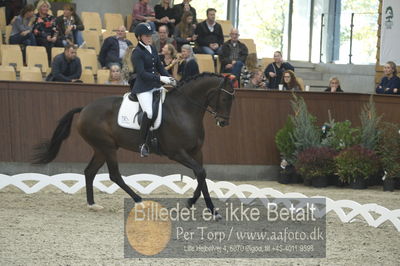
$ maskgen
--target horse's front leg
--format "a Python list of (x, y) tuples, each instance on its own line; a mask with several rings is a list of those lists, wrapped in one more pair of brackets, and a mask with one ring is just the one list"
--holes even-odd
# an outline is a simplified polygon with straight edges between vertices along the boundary
[(195, 189), (194, 194), (192, 198), (187, 201), (190, 208), (197, 200), (200, 196), (201, 191), (204, 197), (207, 208), (211, 211), (217, 220), (222, 218), (215, 208), (210, 196), (206, 182), (206, 172), (202, 164), (202, 155), (201, 151), (199, 151), (193, 155), (193, 157), (183, 150), (182, 150), (170, 158), (176, 161), (193, 170), (195, 176), (198, 182), (197, 188)]

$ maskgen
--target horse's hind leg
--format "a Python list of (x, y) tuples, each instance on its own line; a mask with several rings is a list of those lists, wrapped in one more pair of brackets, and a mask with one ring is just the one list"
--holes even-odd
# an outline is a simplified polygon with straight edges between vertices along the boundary
[(106, 162), (109, 170), (110, 178), (115, 183), (132, 197), (133, 200), (137, 203), (142, 201), (142, 198), (133, 191), (124, 181), (119, 171), (119, 169), (117, 159), (116, 150), (111, 150), (113, 151), (108, 152), (106, 158)]
[(101, 209), (103, 208), (99, 205), (95, 204), (94, 200), (93, 189), (93, 182), (96, 175), (99, 169), (101, 168), (105, 161), (105, 158), (103, 154), (99, 152), (95, 151), (93, 157), (84, 171), (86, 183), (86, 187), (87, 201), (89, 208), (94, 209)]

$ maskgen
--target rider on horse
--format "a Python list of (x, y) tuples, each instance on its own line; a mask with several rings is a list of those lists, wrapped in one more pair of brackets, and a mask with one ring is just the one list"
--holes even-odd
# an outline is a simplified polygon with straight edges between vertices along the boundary
[(140, 139), (142, 144), (139, 146), (140, 152), (140, 156), (144, 157), (149, 155), (149, 149), (146, 143), (147, 136), (151, 125), (151, 121), (153, 117), (152, 103), (154, 91), (163, 90), (161, 83), (168, 84), (175, 84), (176, 82), (164, 68), (158, 55), (158, 53), (155, 47), (151, 45), (153, 30), (149, 23), (139, 23), (134, 30), (137, 40), (138, 38), (138, 44), (134, 51), (133, 51), (131, 59), (136, 71), (136, 79), (132, 88), (131, 89), (131, 93), (136, 95), (143, 112), (140, 130)]

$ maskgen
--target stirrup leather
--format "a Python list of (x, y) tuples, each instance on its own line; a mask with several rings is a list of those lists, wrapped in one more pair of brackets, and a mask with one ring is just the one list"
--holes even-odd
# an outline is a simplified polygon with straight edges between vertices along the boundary
[(140, 157), (148, 157), (149, 155), (149, 148), (147, 144), (145, 142), (143, 145), (142, 143), (139, 147), (140, 151)]

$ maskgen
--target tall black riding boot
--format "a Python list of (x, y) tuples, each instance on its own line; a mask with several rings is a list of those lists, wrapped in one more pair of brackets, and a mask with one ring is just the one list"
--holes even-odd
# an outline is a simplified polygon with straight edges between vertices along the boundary
[(151, 124), (151, 120), (148, 118), (146, 113), (144, 113), (142, 119), (140, 130), (140, 139), (142, 143), (139, 147), (141, 157), (147, 157), (149, 154), (149, 148), (147, 144), (147, 138), (148, 134)]

